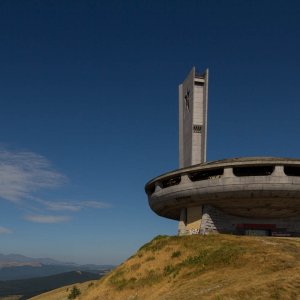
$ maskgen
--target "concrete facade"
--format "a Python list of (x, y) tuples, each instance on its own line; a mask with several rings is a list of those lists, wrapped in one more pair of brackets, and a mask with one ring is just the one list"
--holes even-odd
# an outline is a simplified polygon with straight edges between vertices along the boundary
[(203, 75), (198, 75), (194, 66), (183, 83), (179, 85), (179, 167), (182, 168), (201, 163), (206, 162), (206, 151), (207, 129), (207, 115), (208, 93), (208, 68)]
[(294, 159), (263, 157), (231, 159), (205, 163), (177, 170), (157, 177), (146, 184), (146, 189), (150, 206), (158, 215), (179, 221), (179, 234), (208, 233), (226, 232), (237, 233), (239, 224), (273, 224), (274, 229), (279, 228), (284, 231), (289, 231), (294, 235), (300, 234), (300, 160)]

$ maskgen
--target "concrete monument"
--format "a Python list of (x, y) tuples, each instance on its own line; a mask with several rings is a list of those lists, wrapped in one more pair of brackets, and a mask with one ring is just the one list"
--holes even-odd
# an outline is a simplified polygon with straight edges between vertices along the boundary
[(260, 157), (237, 158), (206, 162), (207, 110), (208, 88), (208, 69), (201, 75), (197, 74), (194, 67), (179, 88), (179, 169), (159, 176), (149, 181), (145, 187), (151, 209), (159, 215), (165, 217), (179, 221), (178, 235), (220, 233), (284, 236), (300, 236), (300, 159)]

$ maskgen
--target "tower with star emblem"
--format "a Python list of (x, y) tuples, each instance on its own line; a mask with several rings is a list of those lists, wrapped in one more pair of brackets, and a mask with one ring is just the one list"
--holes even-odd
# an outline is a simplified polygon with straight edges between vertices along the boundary
[(207, 113), (208, 91), (208, 69), (201, 75), (197, 74), (194, 66), (182, 84), (179, 85), (179, 167), (183, 168), (206, 162), (206, 150), (207, 128)]
[[(194, 66), (183, 83), (179, 85), (179, 168), (184, 168), (199, 164), (206, 162), (207, 121), (208, 91), (208, 78), (209, 72), (207, 68), (201, 76), (197, 73)], [(202, 206), (197, 206), (189, 207), (189, 205), (181, 209), (180, 214), (179, 227), (178, 229), (179, 235), (184, 234), (189, 230), (194, 230), (198, 233), (201, 225), (202, 211)]]
[(300, 237), (300, 159), (291, 158), (263, 157), (240, 157), (206, 162), (207, 107), (208, 81), (208, 69), (200, 76), (193, 67), (187, 77), (179, 87), (179, 142), (180, 166), (178, 170), (174, 170), (155, 177), (146, 184), (145, 189), (151, 209), (160, 216), (179, 221), (178, 231), (179, 235), (227, 233), (240, 235), (285, 236), (293, 236)]

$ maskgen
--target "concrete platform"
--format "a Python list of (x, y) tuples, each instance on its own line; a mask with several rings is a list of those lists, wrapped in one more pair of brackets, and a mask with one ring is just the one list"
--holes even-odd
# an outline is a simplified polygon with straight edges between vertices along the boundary
[(227, 159), (194, 165), (190, 167), (176, 170), (157, 177), (151, 180), (146, 184), (145, 189), (148, 196), (149, 205), (154, 212), (161, 216), (176, 220), (180, 220), (181, 208), (200, 207), (204, 205), (209, 205), (229, 215), (240, 217), (260, 219), (288, 218), (300, 216), (300, 159), (265, 157), (252, 157), (245, 158)]

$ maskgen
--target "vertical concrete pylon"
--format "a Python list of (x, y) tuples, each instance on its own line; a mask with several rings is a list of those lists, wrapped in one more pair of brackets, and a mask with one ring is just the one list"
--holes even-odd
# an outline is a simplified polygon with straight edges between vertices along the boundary
[[(187, 77), (179, 87), (179, 167), (183, 168), (206, 162), (207, 120), (208, 98), (208, 82), (209, 72), (207, 68), (202, 75), (197, 74), (194, 66)], [(199, 233), (201, 224), (202, 212), (202, 207), (189, 207), (187, 208), (182, 208), (178, 231), (179, 235), (188, 234)]]
[(208, 95), (208, 75), (209, 73), (208, 68), (201, 76), (196, 73), (195, 67), (193, 67), (187, 77), (179, 87), (179, 167), (182, 168), (201, 163), (206, 162), (206, 151), (207, 129), (207, 117)]

